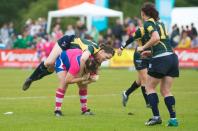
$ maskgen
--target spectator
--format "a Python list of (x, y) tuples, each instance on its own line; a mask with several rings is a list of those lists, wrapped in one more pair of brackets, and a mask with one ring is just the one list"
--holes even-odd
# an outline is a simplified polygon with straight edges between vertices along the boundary
[(68, 25), (67, 28), (66, 32), (65, 30), (65, 35), (75, 35), (75, 30), (74, 30), (72, 25)]
[(194, 26), (194, 23), (191, 23), (191, 31), (193, 36), (197, 36), (197, 30)]
[(0, 38), (2, 42), (2, 44), (4, 44), (6, 48), (7, 46), (8, 45), (10, 40), (9, 39), (9, 32), (8, 25), (6, 24), (4, 24), (0, 30)]
[(174, 48), (178, 45), (180, 38), (179, 27), (178, 29), (177, 24), (175, 24), (172, 28), (172, 32), (170, 36), (170, 42), (172, 47)]
[(130, 22), (128, 28), (127, 26), (127, 31), (126, 31), (128, 36), (132, 36), (132, 34), (136, 31), (136, 27), (135, 27), (134, 23), (131, 22), (131, 24)]
[(83, 22), (79, 20), (78, 22), (77, 20), (75, 31), (77, 36), (84, 38), (85, 36), (86, 28)]
[(52, 36), (52, 37), (56, 40), (60, 39), (63, 35), (63, 33), (61, 29), (59, 24), (56, 24), (53, 29)]
[(91, 32), (89, 32), (90, 35), (93, 39), (93, 41), (98, 42), (99, 37), (98, 39), (99, 36), (99, 33), (97, 29), (95, 29), (97, 28), (93, 26)]
[(194, 35), (193, 36), (192, 43), (191, 44), (191, 48), (198, 48), (198, 36)]
[(190, 48), (191, 46), (191, 40), (186, 31), (184, 31), (182, 35), (182, 37), (178, 45), (178, 48)]
[(186, 25), (186, 31), (188, 36), (191, 37), (191, 30), (190, 30), (188, 25)]
[(116, 25), (112, 28), (113, 36), (114, 34), (115, 38), (121, 42), (122, 41), (123, 29), (123, 25), (122, 27), (121, 23), (119, 19), (116, 20)]

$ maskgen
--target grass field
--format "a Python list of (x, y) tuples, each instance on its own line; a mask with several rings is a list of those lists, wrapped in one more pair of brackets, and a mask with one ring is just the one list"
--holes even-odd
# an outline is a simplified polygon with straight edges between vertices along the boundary
[[(169, 116), (162, 97), (160, 95), (160, 102), (159, 106), (161, 115), (163, 120), (163, 124), (152, 127), (147, 127), (143, 124), (151, 115), (151, 110), (146, 108), (144, 102), (140, 88), (130, 97), (127, 107), (123, 108), (121, 104), (121, 92), (129, 86), (136, 78), (136, 72), (125, 69), (102, 69), (100, 79), (98, 82), (89, 86), (88, 106), (97, 115), (93, 116), (81, 116), (77, 86), (75, 85), (70, 86), (64, 99), (63, 108), (64, 117), (56, 118), (53, 113), (54, 107), (54, 102), (55, 90), (57, 86), (57, 80), (55, 74), (45, 78), (33, 84), (31, 88), (24, 92), (21, 88), (24, 80), (33, 70), (9, 69), (0, 69), (0, 131), (137, 131), (147, 130), (158, 131), (176, 130), (181, 131), (185, 130), (188, 131), (198, 131), (198, 70), (181, 70), (180, 74), (181, 74), (180, 78), (175, 80), (172, 91), (176, 98), (176, 104), (177, 116), (179, 120), (179, 127), (175, 128), (165, 127)], [(10, 115), (5, 115), (4, 112), (14, 112)], [(128, 112), (131, 112), (135, 115), (128, 115)]]

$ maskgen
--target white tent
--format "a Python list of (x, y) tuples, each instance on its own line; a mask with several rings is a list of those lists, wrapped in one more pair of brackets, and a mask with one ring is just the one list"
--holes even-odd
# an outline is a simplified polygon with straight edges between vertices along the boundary
[(47, 32), (49, 33), (50, 32), (51, 22), (52, 18), (55, 17), (68, 17), (72, 16), (79, 17), (86, 17), (86, 24), (88, 31), (90, 31), (92, 26), (92, 18), (95, 17), (119, 17), (121, 21), (122, 24), (123, 22), (123, 13), (119, 11), (117, 11), (110, 9), (102, 7), (93, 4), (87, 3), (89, 2), (85, 2), (79, 5), (64, 9), (55, 11), (50, 11), (49, 10), (48, 15)]
[(171, 24), (172, 27), (174, 24), (177, 24), (180, 28), (183, 24), (184, 28), (187, 24), (188, 25), (190, 26), (191, 23), (194, 23), (195, 26), (198, 30), (198, 7), (176, 7), (178, 8), (174, 8), (171, 14), (172, 21)]

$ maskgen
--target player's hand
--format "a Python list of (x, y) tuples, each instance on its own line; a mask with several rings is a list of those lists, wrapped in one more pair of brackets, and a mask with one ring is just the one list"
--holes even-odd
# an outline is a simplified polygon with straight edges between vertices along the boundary
[(120, 47), (117, 51), (117, 55), (120, 56), (122, 55), (122, 49)]
[(146, 58), (150, 56), (151, 56), (151, 51), (143, 51), (141, 54), (142, 59), (143, 58)]
[(82, 81), (88, 80), (90, 76), (90, 73), (86, 73), (88, 74), (84, 74), (82, 77)]
[(96, 75), (90, 75), (90, 80), (95, 82), (96, 81), (99, 79), (99, 75), (95, 74)]
[(138, 46), (137, 48), (137, 52), (141, 52), (144, 51), (144, 50), (143, 46)]

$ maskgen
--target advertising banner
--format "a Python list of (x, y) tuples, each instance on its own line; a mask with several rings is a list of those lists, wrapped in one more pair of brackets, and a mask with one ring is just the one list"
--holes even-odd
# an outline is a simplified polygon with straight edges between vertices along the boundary
[(177, 54), (179, 61), (179, 66), (183, 68), (198, 68), (198, 49), (175, 49), (175, 53)]
[[(40, 62), (41, 61), (45, 59), (45, 58), (40, 56), (36, 50), (23, 49), (3, 50), (0, 49), (0, 68), (8, 67), (21, 68), (35, 68)], [(198, 68), (198, 49), (175, 49), (175, 53), (177, 54), (179, 61), (179, 66), (182, 68)], [(134, 66), (133, 62), (133, 58), (134, 50), (127, 49), (123, 51), (122, 56), (118, 56), (116, 52), (114, 56), (112, 59), (111, 59), (103, 63), (103, 66), (108, 67), (120, 67), (118, 68), (125, 67), (132, 67)]]
[(14, 49), (16, 50), (0, 50), (0, 65), (1, 69), (3, 67), (7, 67), (24, 68), (31, 68), (35, 67), (39, 64), (39, 60), (38, 55), (36, 51), (36, 50), (19, 49)]
[(118, 56), (116, 52), (114, 56), (110, 61), (110, 67), (130, 67), (134, 66), (133, 63), (133, 58), (134, 50), (130, 50), (127, 49), (123, 50), (123, 52), (121, 56)]

